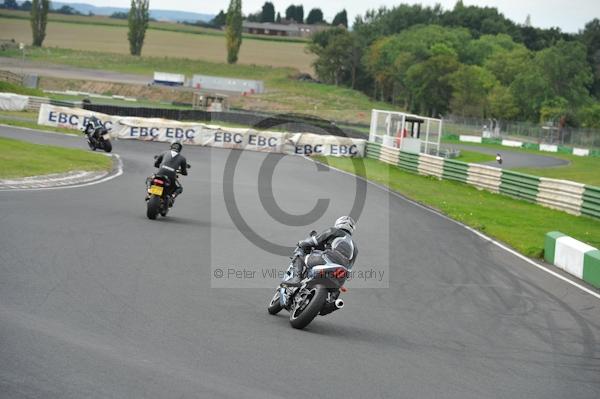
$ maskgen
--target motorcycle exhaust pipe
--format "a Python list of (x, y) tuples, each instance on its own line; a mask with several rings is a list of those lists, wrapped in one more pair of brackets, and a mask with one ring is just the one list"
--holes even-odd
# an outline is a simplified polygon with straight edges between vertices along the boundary
[(337, 309), (342, 309), (344, 306), (344, 301), (341, 299), (336, 299), (335, 301), (335, 305)]

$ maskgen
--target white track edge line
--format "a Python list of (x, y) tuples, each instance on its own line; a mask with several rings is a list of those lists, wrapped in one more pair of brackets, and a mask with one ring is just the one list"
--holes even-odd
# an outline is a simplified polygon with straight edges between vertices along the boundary
[(303, 158), (312, 162), (321, 164), (339, 172), (362, 180), (407, 202), (417, 206), (422, 209), (426, 210), (443, 218), (461, 226), (481, 238), (493, 244), (511, 254), (541, 270), (546, 272), (562, 280), (599, 299), (600, 299), (600, 294), (591, 290), (588, 288), (558, 273), (547, 268), (501, 243), (469, 226), (451, 218), (434, 209), (430, 208), (419, 203), (400, 194), (395, 192), (387, 187), (371, 181), (365, 178), (315, 160), (304, 155)]
[(77, 188), (95, 185), (109, 181), (123, 174), (123, 165), (121, 157), (117, 154), (106, 155), (115, 158), (118, 160), (117, 169), (116, 173), (111, 173), (107, 176), (101, 179), (88, 182), (80, 183), (72, 185), (64, 186), (47, 187), (35, 188), (18, 188), (12, 189), (0, 190), (0, 193), (5, 192), (13, 192), (34, 191), (53, 190), (64, 189)]

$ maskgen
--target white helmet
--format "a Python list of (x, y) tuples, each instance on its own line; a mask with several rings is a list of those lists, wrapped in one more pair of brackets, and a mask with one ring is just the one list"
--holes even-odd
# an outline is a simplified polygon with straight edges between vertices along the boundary
[(336, 220), (334, 226), (337, 228), (345, 230), (350, 233), (352, 234), (355, 228), (355, 221), (349, 216), (342, 216)]

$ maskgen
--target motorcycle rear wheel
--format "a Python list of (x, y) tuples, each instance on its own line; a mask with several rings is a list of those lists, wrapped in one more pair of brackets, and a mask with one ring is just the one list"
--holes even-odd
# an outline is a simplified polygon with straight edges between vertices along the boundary
[(147, 204), (147, 217), (152, 220), (156, 219), (160, 209), (161, 198), (160, 197), (156, 195), (152, 195), (148, 201)]
[(290, 323), (293, 328), (302, 329), (312, 322), (312, 321), (320, 312), (327, 298), (327, 289), (322, 285), (317, 285), (309, 289), (305, 299), (302, 303), (293, 305), (290, 314)]

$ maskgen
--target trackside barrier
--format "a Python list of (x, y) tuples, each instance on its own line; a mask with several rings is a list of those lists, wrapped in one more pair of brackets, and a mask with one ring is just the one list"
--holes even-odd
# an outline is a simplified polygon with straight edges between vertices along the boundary
[(540, 178), (511, 171), (503, 170), (501, 178), (500, 192), (514, 197), (527, 200), (531, 202), (536, 202), (538, 191), (539, 182)]
[(560, 268), (570, 274), (584, 281), (597, 288), (600, 288), (600, 251), (597, 249), (563, 234), (557, 231), (546, 233), (544, 248), (544, 259), (548, 262)]
[(425, 175), (434, 176), (441, 179), (443, 175), (444, 169), (444, 158), (436, 156), (422, 154), (419, 156), (418, 173)]
[(469, 164), (468, 172), (467, 183), (475, 186), (495, 193), (499, 193), (500, 189), (502, 173), (501, 169), (483, 165), (473, 164)]
[(366, 140), (329, 135), (321, 135), (310, 133), (275, 132), (266, 130), (259, 130), (243, 128), (226, 128), (216, 125), (211, 125), (199, 123), (187, 123), (163, 119), (113, 116), (75, 108), (58, 107), (42, 103), (38, 117), (38, 124), (71, 129), (78, 129), (86, 124), (90, 117), (94, 116), (102, 121), (113, 138), (148, 141), (171, 142), (177, 141), (187, 145), (194, 145), (309, 156), (314, 155), (350, 157), (363, 157)]
[(401, 152), (396, 148), (389, 147), (381, 144), (368, 142), (365, 151), (366, 157), (374, 159), (397, 166), (405, 170), (446, 180), (451, 180), (465, 183), (491, 192), (498, 193), (576, 215), (585, 215), (600, 219), (600, 188), (570, 181), (538, 177), (484, 165), (463, 162), (425, 154), (414, 154)]
[[(482, 143), (487, 144), (497, 144), (508, 147), (524, 148), (541, 151), (556, 152), (581, 156), (600, 156), (600, 150), (593, 150), (582, 148), (573, 148), (560, 145), (531, 143), (505, 139), (491, 138), (486, 138), (478, 136), (468, 135), (459, 135), (458, 138), (460, 142)], [(458, 136), (452, 135), (448, 135), (455, 138)]]
[(591, 186), (585, 186), (585, 190), (583, 194), (583, 200), (581, 208), (581, 213), (585, 215), (591, 216), (596, 218), (600, 218), (600, 188)]
[(585, 190), (585, 184), (562, 180), (558, 180), (546, 178), (540, 178), (540, 182), (538, 188), (537, 202), (551, 208), (565, 211), (572, 214), (581, 215), (581, 208), (583, 201), (583, 194)]

